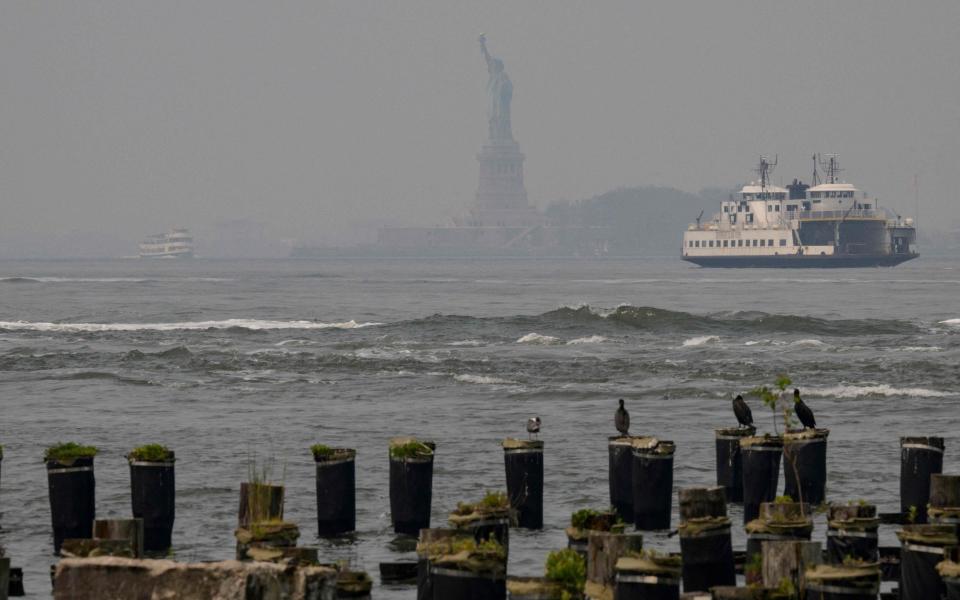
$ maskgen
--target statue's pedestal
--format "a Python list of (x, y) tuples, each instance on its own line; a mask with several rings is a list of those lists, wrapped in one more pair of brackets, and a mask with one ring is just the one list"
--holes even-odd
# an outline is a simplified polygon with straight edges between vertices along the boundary
[(528, 203), (523, 176), (523, 166), (524, 156), (516, 142), (512, 140), (488, 140), (478, 155), (479, 167), (479, 183), (475, 201), (470, 211), (471, 225), (482, 226), (522, 226), (527, 227), (543, 224), (544, 220)]

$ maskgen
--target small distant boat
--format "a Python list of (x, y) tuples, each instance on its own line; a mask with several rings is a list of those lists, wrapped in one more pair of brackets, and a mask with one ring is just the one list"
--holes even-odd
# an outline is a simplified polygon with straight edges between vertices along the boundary
[(148, 236), (139, 246), (139, 257), (154, 259), (160, 258), (167, 259), (176, 259), (193, 258), (194, 254), (193, 238), (186, 228), (173, 228), (169, 232)]

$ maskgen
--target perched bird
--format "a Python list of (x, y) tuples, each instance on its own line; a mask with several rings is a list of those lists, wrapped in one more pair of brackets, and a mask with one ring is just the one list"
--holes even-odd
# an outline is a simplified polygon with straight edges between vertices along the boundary
[(794, 407), (796, 415), (805, 428), (814, 429), (816, 428), (816, 423), (813, 411), (805, 404), (801, 398), (799, 389), (794, 389)]
[(749, 427), (753, 426), (753, 422), (752, 411), (741, 395), (737, 395), (733, 402), (733, 409), (738, 422), (741, 427)]
[(531, 439), (533, 439), (540, 431), (541, 423), (541, 419), (537, 416), (528, 418), (526, 428)]
[(616, 428), (620, 434), (626, 436), (628, 434), (630, 423), (630, 417), (628, 412), (625, 408), (623, 399), (619, 399), (619, 406), (615, 414), (615, 424)]

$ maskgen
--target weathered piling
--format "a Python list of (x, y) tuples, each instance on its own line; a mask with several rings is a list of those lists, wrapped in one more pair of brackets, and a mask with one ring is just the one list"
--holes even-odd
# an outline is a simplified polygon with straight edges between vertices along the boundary
[(931, 475), (942, 473), (944, 447), (944, 439), (940, 437), (900, 437), (901, 453), (900, 499), (901, 513), (908, 516), (912, 523), (922, 524), (927, 522), (927, 505), (929, 501), (930, 483)]
[(408, 437), (391, 439), (389, 449), (390, 471), (390, 499), (391, 517), (395, 533), (416, 536), (421, 528), (429, 528), (431, 511), (433, 471), (435, 444), (429, 441), (423, 441)]
[(634, 519), (632, 478), (633, 462), (633, 441), (638, 438), (634, 436), (615, 436), (608, 438), (608, 447), (609, 463), (608, 470), (610, 505), (624, 522), (632, 523)]
[(819, 542), (801, 541), (765, 541), (762, 547), (762, 583), (765, 588), (776, 588), (783, 585), (786, 580), (802, 599), (806, 587), (806, 572), (822, 562), (822, 547)]
[(761, 503), (759, 516), (745, 526), (747, 537), (747, 553), (748, 559), (760, 553), (765, 542), (778, 541), (786, 542), (809, 541), (813, 528), (812, 514), (808, 505), (794, 502)]
[(827, 458), (827, 439), (829, 435), (829, 429), (803, 429), (784, 433), (783, 461), (785, 484), (785, 495), (814, 506), (821, 504), (826, 500)]
[[(11, 567), (9, 571), (8, 589), (9, 597), (20, 597), (25, 596), (25, 590), (23, 580), (23, 572), (22, 568), (16, 567)], [(2, 588), (0, 588), (0, 593), (2, 593)], [(4, 600), (1, 595), (0, 600)]]
[(880, 590), (880, 567), (874, 563), (859, 563), (854, 561), (844, 565), (818, 565), (805, 571), (806, 588), (806, 600), (875, 600)]
[(278, 521), (283, 519), (284, 511), (284, 486), (258, 482), (242, 482), (240, 489), (238, 519), (239, 527), (246, 528), (255, 523), (270, 521)]
[(506, 596), (506, 552), (494, 538), (478, 543), (472, 537), (440, 536), (429, 542), (425, 542), (422, 535), (417, 548), (418, 554), (427, 558), (428, 575), (427, 582), (429, 590), (425, 590), (418, 586), (418, 597), (427, 600), (443, 600), (455, 598), (466, 598), (480, 600), (504, 600)]
[(55, 553), (59, 553), (63, 540), (73, 538), (90, 538), (92, 534), (92, 525), (96, 517), (95, 496), (94, 457), (97, 453), (97, 448), (90, 446), (84, 446), (73, 443), (66, 443), (48, 448), (44, 456), (47, 470)]
[(434, 528), (424, 528), (419, 531), (418, 543), (416, 547), (417, 557), (417, 600), (430, 600), (434, 599), (433, 590), (433, 581), (431, 575), (431, 556), (444, 548), (441, 544), (452, 546), (458, 543), (465, 543), (473, 538), (472, 533), (465, 530)]
[(742, 458), (740, 440), (746, 437), (753, 437), (756, 431), (755, 427), (737, 427), (735, 428), (724, 428), (715, 430), (716, 460), (716, 471), (717, 485), (724, 488), (727, 502), (739, 503), (743, 501), (743, 487)]
[(356, 529), (355, 449), (335, 448), (318, 444), (310, 448), (315, 462), (316, 479), (318, 537), (330, 537), (352, 532)]
[(586, 561), (588, 552), (590, 533), (594, 531), (623, 533), (624, 525), (619, 519), (619, 515), (613, 510), (608, 511), (589, 509), (581, 509), (572, 513), (569, 527), (565, 530), (568, 540), (568, 548), (578, 552)]
[(124, 540), (129, 542), (135, 558), (142, 558), (144, 553), (144, 521), (138, 517), (133, 519), (98, 519), (93, 522), (93, 538), (97, 540)]
[(731, 536), (731, 524), (727, 514), (724, 487), (680, 489), (679, 494), (680, 516), (679, 532), (682, 561), (683, 591), (708, 591), (711, 587), (736, 584), (736, 577)]
[(544, 475), (543, 455), (544, 445), (541, 440), (528, 440), (506, 439), (503, 443), (507, 490), (511, 505), (517, 514), (518, 527), (530, 529), (543, 529), (543, 497)]
[(143, 550), (149, 554), (166, 555), (172, 546), (172, 534), (175, 518), (175, 453), (161, 445), (149, 445), (134, 449), (127, 457), (130, 470), (132, 514), (136, 518), (143, 520)]
[(556, 583), (551, 581), (545, 577), (508, 577), (506, 583), (506, 588), (509, 600), (562, 600), (564, 591), (562, 587)]
[(637, 530), (661, 530), (670, 528), (673, 481), (673, 461), (676, 446), (672, 441), (660, 440), (656, 438), (640, 438), (635, 441), (633, 449), (633, 470), (632, 474), (634, 517), (634, 524)]
[(864, 503), (843, 505), (839, 504), (831, 504), (828, 509), (827, 518), (828, 522), (827, 541), (827, 561), (833, 564), (842, 564), (849, 558), (866, 562), (878, 562), (878, 529), (881, 522), (877, 516), (876, 506)]
[(944, 560), (947, 548), (958, 545), (957, 525), (934, 524), (905, 525), (897, 534), (901, 542), (901, 565), (900, 596), (901, 600), (926, 600), (938, 598), (946, 594), (946, 587), (935, 567)]
[(946, 589), (946, 600), (960, 600), (960, 555), (960, 550), (954, 549), (951, 556), (937, 565), (937, 570), (943, 582)]
[(740, 439), (743, 474), (743, 520), (745, 524), (757, 518), (762, 503), (775, 500), (779, 478), (780, 464), (783, 445), (783, 438), (775, 436), (751, 436)]
[(340, 569), (337, 574), (336, 583), (337, 592), (336, 599), (369, 600), (371, 597), (371, 593), (373, 582), (369, 575), (364, 571), (356, 571), (348, 569)]
[(3, 550), (0, 546), (0, 600), (8, 600), (8, 593), (10, 586), (10, 573), (11, 569), (10, 564), (10, 558), (3, 556)]
[(415, 584), (417, 581), (417, 569), (418, 565), (417, 561), (406, 561), (401, 561), (383, 562), (379, 563), (380, 579), (382, 583), (389, 584), (402, 584), (411, 583)]
[(928, 515), (930, 522), (944, 524), (960, 524), (960, 476), (954, 475), (935, 474), (931, 476)]
[(616, 566), (616, 588), (615, 599), (620, 600), (678, 600), (680, 594), (681, 572), (681, 558), (644, 553), (643, 555), (635, 557), (625, 557), (618, 560)]
[(460, 502), (455, 510), (450, 513), (449, 522), (453, 528), (471, 532), (475, 540), (479, 543), (492, 537), (504, 548), (505, 552), (509, 551), (509, 527), (516, 523), (515, 513), (511, 507), (507, 495), (502, 492), (488, 492), (481, 501), (474, 503), (468, 503)]
[(614, 593), (616, 584), (616, 565), (618, 560), (624, 556), (641, 553), (643, 544), (643, 535), (635, 532), (618, 532), (590, 531), (588, 538), (588, 551), (586, 561), (586, 589), (588, 597), (593, 598), (611, 597)]

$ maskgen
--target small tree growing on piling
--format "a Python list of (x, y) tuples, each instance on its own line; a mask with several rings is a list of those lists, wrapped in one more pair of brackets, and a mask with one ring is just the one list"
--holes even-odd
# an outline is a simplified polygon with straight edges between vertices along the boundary
[[(779, 375), (776, 380), (773, 388), (764, 385), (755, 388), (751, 390), (750, 394), (760, 399), (764, 405), (771, 409), (773, 422), (773, 426), (775, 435), (779, 435), (777, 423), (777, 414), (778, 402), (787, 388), (792, 384), (792, 380), (786, 375)], [(792, 416), (787, 406), (783, 408), (783, 416), (785, 428), (789, 427), (792, 422)]]

